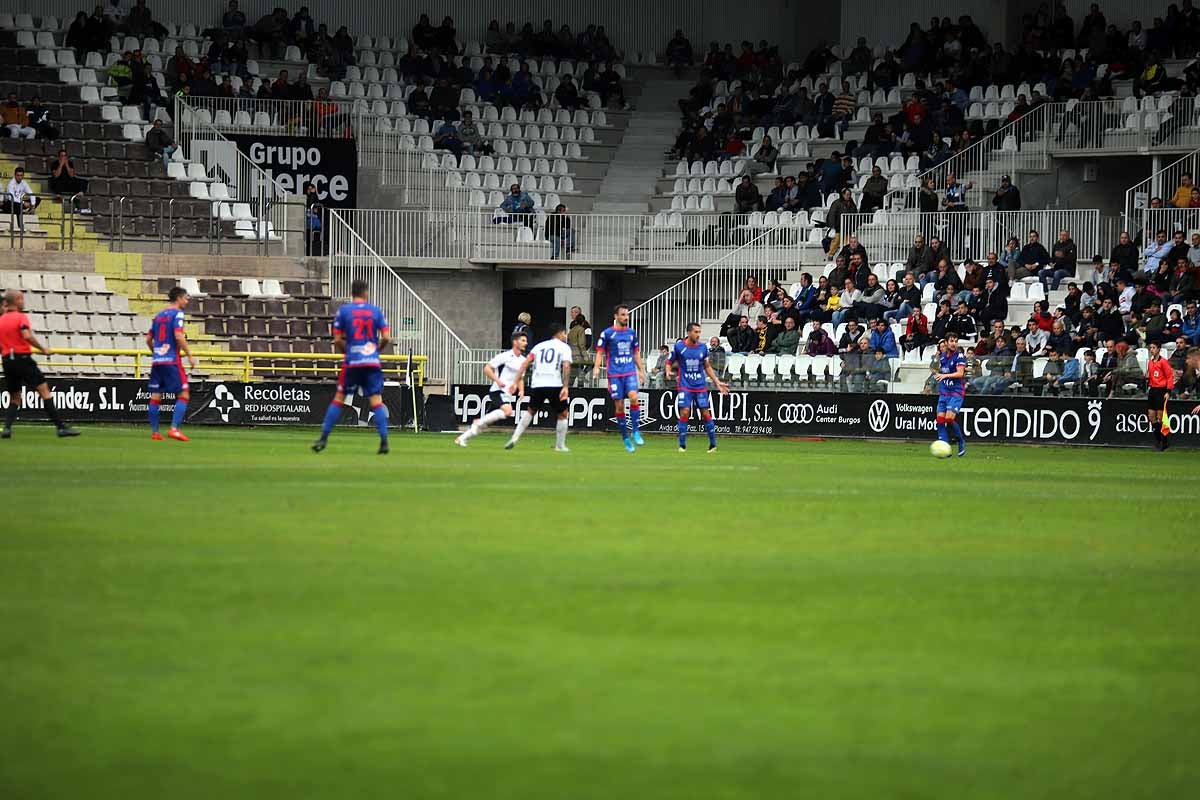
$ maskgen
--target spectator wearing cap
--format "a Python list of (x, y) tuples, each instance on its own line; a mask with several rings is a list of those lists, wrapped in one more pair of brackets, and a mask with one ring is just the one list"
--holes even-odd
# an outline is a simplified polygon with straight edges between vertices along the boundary
[(1004, 174), (1001, 178), (999, 188), (993, 197), (992, 204), (997, 211), (1021, 211), (1021, 198), (1019, 189), (1012, 184), (1009, 176)]

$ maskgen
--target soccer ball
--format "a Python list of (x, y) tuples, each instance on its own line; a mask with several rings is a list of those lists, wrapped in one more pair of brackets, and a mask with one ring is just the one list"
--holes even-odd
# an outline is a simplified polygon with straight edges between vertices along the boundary
[(930, 454), (936, 458), (947, 458), (951, 456), (953, 451), (951, 445), (947, 442), (939, 439), (932, 442), (930, 446)]

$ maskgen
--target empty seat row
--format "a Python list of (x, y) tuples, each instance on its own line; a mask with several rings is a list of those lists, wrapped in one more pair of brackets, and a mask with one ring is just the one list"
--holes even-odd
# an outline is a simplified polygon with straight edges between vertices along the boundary
[(148, 327), (132, 314), (114, 314), (55, 312), (29, 312), (30, 320), (34, 330), (50, 333), (81, 333), (126, 334), (133, 335), (144, 334)]
[(68, 312), (77, 313), (126, 314), (130, 312), (127, 298), (123, 295), (62, 293), (32, 290), (26, 292), (26, 305), (31, 310), (62, 313)]
[[(506, 192), (496, 190), (484, 191), (480, 189), (472, 189), (469, 193), (468, 206), (475, 208), (497, 208), (503, 203)], [(530, 196), (536, 208), (541, 209), (554, 209), (562, 200), (557, 192), (549, 192), (543, 196), (539, 191), (530, 191)]]
[(312, 300), (275, 298), (213, 297), (202, 296), (197, 298), (191, 311), (198, 316), (229, 317), (233, 316), (270, 318), (275, 317), (297, 318), (302, 317), (328, 317), (331, 312), (331, 302), (327, 300)]
[(73, 293), (108, 293), (105, 276), (95, 274), (71, 273), (4, 272), (0, 274), (0, 288), (19, 288), (24, 291)]
[(506, 190), (514, 183), (518, 183), (524, 191), (556, 192), (560, 194), (570, 194), (577, 193), (573, 180), (570, 176), (562, 176), (556, 179), (549, 175), (536, 176), (526, 175), (519, 178), (514, 174), (505, 174), (489, 173), (482, 175), (478, 173), (469, 173), (464, 176), (456, 172), (448, 172), (446, 178), (446, 186), (452, 188), (463, 188), (489, 190)]

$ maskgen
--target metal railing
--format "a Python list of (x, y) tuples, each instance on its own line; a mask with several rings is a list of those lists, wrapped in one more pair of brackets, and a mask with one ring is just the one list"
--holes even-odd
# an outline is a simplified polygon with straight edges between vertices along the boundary
[[(1002, 175), (1013, 175), (1022, 170), (1043, 170), (1049, 166), (1047, 139), (1049, 134), (1050, 104), (1042, 104), (1016, 120), (1007, 124), (963, 150), (917, 176), (918, 185), (923, 186), (928, 179), (932, 179), (939, 206), (944, 198), (948, 175), (953, 173), (966, 188), (967, 207), (976, 210), (989, 207)], [(918, 188), (907, 188), (890, 193), (885, 199), (884, 208), (919, 209)]]
[(427, 358), (426, 378), (433, 383), (447, 383), (452, 375), (454, 351), (467, 346), (403, 279), (390, 267), (354, 229), (340, 210), (329, 210), (326, 231), (329, 247), (330, 289), (334, 299), (349, 300), (352, 281), (359, 279), (367, 280), (373, 299), (384, 311), (390, 322), (392, 339), (398, 349), (410, 351)]
[(1200, 230), (1200, 208), (1159, 208), (1157, 209), (1144, 209), (1141, 213), (1140, 217), (1142, 228), (1145, 232), (1144, 242), (1148, 244), (1153, 241), (1157, 230), (1166, 230), (1169, 237), (1176, 231), (1183, 231), (1189, 239), (1192, 232)]
[(1156, 228), (1147, 226), (1147, 212), (1151, 210), (1152, 201), (1157, 198), (1166, 206), (1170, 201), (1180, 183), (1181, 178), (1185, 173), (1196, 179), (1200, 166), (1200, 148), (1163, 167), (1148, 177), (1127, 189), (1125, 197), (1125, 227), (1134, 238), (1138, 231), (1142, 231), (1144, 240), (1147, 232), (1152, 233)]
[(645, 353), (661, 344), (675, 340), (684, 334), (684, 327), (689, 321), (719, 323), (734, 304), (747, 276), (754, 275), (765, 285), (767, 279), (776, 276), (765, 274), (761, 254), (774, 231), (763, 231), (745, 243), (724, 254), (708, 265), (631, 310), (631, 325), (637, 329)]
[[(236, 144), (224, 136), (212, 123), (208, 113), (198, 113), (187, 100), (177, 97), (174, 116), (175, 140), (187, 160), (202, 164), (207, 176), (216, 184), (224, 184), (229, 197), (213, 200), (216, 218), (220, 215), (219, 203), (244, 203), (249, 205), (252, 220), (234, 221), (238, 228), (254, 234), (245, 238), (254, 240), (263, 256), (269, 254), (273, 243), (277, 243), (282, 254), (288, 254), (287, 238), (278, 233), (286, 229), (286, 209), (287, 193), (272, 177), (240, 151)], [(196, 199), (209, 199), (209, 187), (205, 185), (204, 195)]]
[(1161, 152), (1178, 152), (1200, 148), (1200, 106), (1195, 97), (1183, 97), (1166, 94), (1141, 100), (1131, 97), (1082, 102), (1074, 100), (1044, 105), (1050, 132), (1048, 143), (1051, 152), (1056, 156)]
[[(204, 372), (231, 376), (246, 382), (282, 375), (309, 380), (339, 373), (345, 356), (339, 353), (248, 352), (197, 349), (192, 351)], [(46, 357), (42, 366), (68, 372), (114, 375), (132, 372), (132, 378), (145, 378), (153, 355), (146, 350), (109, 348), (53, 348), (52, 355)], [(380, 355), (387, 381), (400, 379), (411, 385), (424, 386), (426, 356), (398, 353)], [(402, 351), (404, 346), (398, 343), (395, 348)]]
[(495, 209), (431, 210), (355, 209), (340, 212), (376, 253), (390, 263), (417, 260), (471, 260), (491, 263), (572, 261), (582, 263), (693, 269), (710, 264), (724, 255), (753, 242), (754, 256), (762, 266), (780, 269), (798, 267), (807, 260), (810, 264), (821, 263), (820, 243), (810, 244), (811, 228), (782, 223), (770, 215), (700, 214), (619, 215), (568, 213), (569, 227), (558, 217), (539, 208), (529, 215), (510, 215)]
[(1102, 239), (1099, 209), (1050, 209), (1038, 211), (980, 211), (924, 213), (903, 211), (879, 212), (872, 214), (844, 214), (842, 218), (843, 236), (856, 235), (872, 262), (905, 262), (918, 232), (928, 241), (935, 236), (941, 240), (948, 255), (957, 263), (969, 258), (982, 262), (990, 250), (1001, 253), (1008, 238), (1014, 236), (1024, 245), (1029, 230), (1038, 230), (1044, 245), (1050, 250), (1059, 231), (1067, 230), (1076, 244), (1079, 258), (1084, 261), (1097, 253), (1106, 253), (1113, 243)]
[(189, 96), (186, 102), (199, 123), (207, 122), (222, 133), (303, 136), (321, 138), (354, 138), (359, 115), (354, 112), (353, 102), (332, 100), (314, 101), (284, 100), (249, 98), (199, 97)]

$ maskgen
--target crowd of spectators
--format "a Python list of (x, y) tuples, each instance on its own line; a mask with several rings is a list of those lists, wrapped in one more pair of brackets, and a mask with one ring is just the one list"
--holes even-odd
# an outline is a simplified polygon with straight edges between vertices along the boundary
[[(1089, 267), (1079, 263), (1069, 232), (1060, 230), (1049, 252), (1033, 230), (1023, 246), (1012, 239), (1004, 254), (989, 252), (983, 264), (968, 259), (960, 273), (945, 255), (941, 241), (918, 235), (901, 274), (882, 282), (872, 270), (866, 250), (852, 235), (838, 253), (832, 270), (814, 280), (808, 271), (788, 290), (772, 279), (764, 289), (750, 276), (720, 331), (733, 354), (836, 356), (842, 359), (842, 389), (869, 391), (892, 377), (872, 374), (906, 353), (943, 345), (948, 332), (958, 335), (969, 361), (970, 391), (991, 394), (1016, 391), (1055, 395), (1065, 393), (1106, 396), (1145, 389), (1144, 353), (1150, 345), (1162, 346), (1177, 374), (1176, 396), (1195, 397), (1200, 391), (1195, 371), (1186, 370), (1187, 359), (1200, 344), (1200, 231), (1186, 241), (1184, 233), (1162, 231), (1141, 251), (1124, 232), (1107, 257), (1094, 256)], [(1009, 297), (1012, 284), (1038, 278), (1066, 284), (1066, 295), (1053, 305), (1046, 299), (1037, 300), (1023, 326), (1009, 323)], [(923, 287), (933, 283), (933, 303), (922, 301)], [(1035, 361), (1045, 359), (1044, 368), (1035, 369)]]

